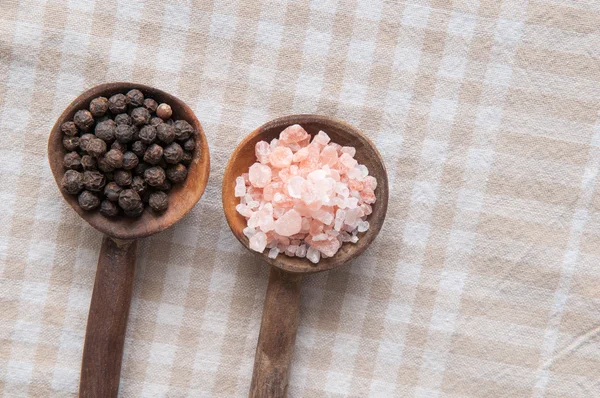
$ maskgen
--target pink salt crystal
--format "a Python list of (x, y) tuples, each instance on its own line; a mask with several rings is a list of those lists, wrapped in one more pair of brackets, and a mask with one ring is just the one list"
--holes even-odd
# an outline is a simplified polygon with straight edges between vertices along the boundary
[(367, 166), (360, 164), (359, 164), (355, 167), (360, 171), (361, 175), (361, 180), (368, 176), (369, 172)]
[(247, 227), (243, 229), (243, 234), (247, 237), (249, 238), (253, 236), (257, 231), (253, 228)]
[(320, 156), (320, 163), (324, 165), (332, 166), (336, 164), (338, 159), (337, 150), (332, 145), (328, 145), (321, 151)]
[(317, 135), (313, 138), (313, 142), (315, 142), (319, 144), (324, 146), (328, 144), (330, 141), (330, 137), (323, 131), (319, 131)]
[(244, 179), (242, 176), (236, 178), (236, 182), (234, 192), (234, 196), (237, 197), (243, 197), (246, 193), (246, 187)]
[(339, 171), (335, 169), (331, 169), (330, 171), (330, 175), (336, 182), (340, 181), (340, 176)]
[(340, 209), (338, 209), (336, 213), (334, 225), (334, 229), (337, 231), (340, 231), (341, 227), (343, 226), (346, 214), (345, 215), (346, 212), (344, 210)]
[(376, 199), (375, 195), (372, 189), (367, 188), (360, 192), (360, 196), (364, 203), (368, 204), (372, 204), (375, 203)]
[(351, 190), (360, 191), (364, 189), (364, 185), (363, 182), (355, 180), (349, 180), (348, 182), (348, 186)]
[(353, 157), (346, 153), (343, 153), (339, 158), (339, 162), (347, 168), (348, 170), (354, 168), (357, 164), (357, 162)]
[(270, 143), (271, 149), (271, 150), (275, 149), (278, 145), (279, 147), (279, 140), (277, 138), (273, 138), (275, 139), (272, 139)]
[(336, 143), (332, 142), (331, 141), (328, 145), (333, 147), (336, 151), (339, 154), (342, 147), (342, 146)]
[(290, 148), (292, 151), (294, 153), (300, 150), (302, 147), (296, 143), (291, 143), (293, 144), (287, 144), (288, 148)]
[(372, 207), (368, 204), (364, 204), (364, 203), (359, 207), (363, 210), (363, 214), (366, 216), (372, 214)]
[(293, 125), (288, 127), (281, 132), (279, 138), (281, 142), (287, 144), (292, 143), (296, 143), (309, 138), (309, 134), (298, 124)]
[(263, 252), (266, 247), (267, 242), (267, 238), (264, 232), (260, 231), (255, 234), (249, 239), (249, 247), (253, 250), (259, 252)]
[(249, 178), (252, 185), (256, 187), (261, 188), (265, 187), (271, 180), (272, 174), (270, 167), (267, 166), (260, 163), (254, 163), (249, 170)]
[(306, 182), (305, 179), (299, 176), (294, 176), (289, 179), (287, 183), (287, 191), (289, 196), (297, 199), (301, 198), (303, 190), (304, 192)]
[(301, 242), (299, 239), (293, 239), (289, 242), (293, 245), (299, 246)]
[(359, 221), (357, 225), (357, 231), (363, 233), (361, 232), (365, 232), (369, 229), (370, 225), (368, 221)]
[(344, 146), (340, 149), (341, 154), (342, 153), (345, 153), (351, 156), (352, 157), (354, 157), (356, 153), (356, 149), (354, 147)]
[(238, 213), (245, 217), (251, 217), (254, 212), (246, 205), (241, 204), (239, 204), (235, 206)]
[(279, 207), (277, 207), (273, 209), (273, 215), (274, 219), (279, 219), (287, 210), (287, 209)]
[(310, 220), (310, 227), (309, 231), (310, 235), (314, 236), (320, 234), (323, 230), (324, 224), (319, 221), (315, 219), (311, 219), (313, 220)]
[(354, 168), (349, 169), (347, 173), (349, 179), (354, 180), (358, 180), (362, 179), (362, 175), (360, 170), (356, 167), (352, 167)]
[(257, 159), (260, 163), (264, 164), (268, 163), (269, 159), (269, 155), (271, 152), (271, 148), (269, 144), (265, 141), (260, 141), (256, 143), (255, 148), (255, 155)]
[(285, 254), (290, 257), (294, 257), (298, 247), (297, 245), (290, 245), (286, 247)]
[(278, 247), (272, 247), (274, 248), (270, 248), (268, 255), (269, 258), (274, 259), (278, 256), (279, 252), (280, 251), (276, 248)]
[(371, 176), (367, 176), (363, 179), (363, 183), (365, 187), (370, 189), (374, 191), (376, 189), (377, 185), (377, 181), (375, 177)]
[(295, 210), (291, 209), (276, 220), (275, 225), (275, 232), (282, 236), (290, 236), (298, 233), (301, 229), (302, 223), (302, 219), (299, 213)]
[(243, 177), (244, 181), (246, 185), (250, 185), (249, 177), (249, 173), (243, 173), (241, 177)]
[(313, 241), (320, 241), (327, 240), (329, 237), (330, 236), (324, 233), (322, 233), (314, 236), (312, 238)]
[(314, 240), (309, 237), (307, 241), (311, 246), (311, 248), (315, 248), (328, 257), (331, 257), (335, 255), (339, 249), (341, 245), (338, 239), (333, 237), (329, 237), (328, 239), (319, 241)]
[(306, 256), (307, 252), (307, 246), (304, 244), (302, 244), (298, 246), (298, 247), (295, 254), (298, 257), (303, 258)]
[(347, 184), (346, 184), (342, 182), (337, 182), (335, 186), (335, 193), (345, 198), (349, 196), (350, 193), (348, 188)]
[(277, 168), (283, 168), (288, 167), (292, 164), (293, 155), (292, 150), (288, 148), (283, 146), (277, 146), (271, 153), (269, 156), (269, 160), (272, 165)]
[(309, 155), (309, 151), (308, 148), (304, 147), (306, 148), (302, 148), (293, 155), (293, 162), (299, 163), (307, 159)]
[(309, 247), (306, 253), (306, 258), (315, 264), (319, 262), (320, 256), (320, 252), (316, 249), (311, 246), (312, 247)]
[(307, 233), (310, 231), (311, 225), (310, 221), (308, 218), (304, 217), (303, 216), (302, 221), (300, 233)]

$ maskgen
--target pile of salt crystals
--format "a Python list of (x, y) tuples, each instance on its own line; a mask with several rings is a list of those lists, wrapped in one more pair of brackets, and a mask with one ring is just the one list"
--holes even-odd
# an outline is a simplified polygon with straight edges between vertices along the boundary
[(256, 144), (255, 153), (258, 161), (251, 166), (248, 173), (236, 178), (235, 196), (240, 198), (240, 203), (236, 207), (237, 211), (247, 219), (247, 227), (242, 231), (249, 239), (250, 248), (258, 252), (270, 249), (268, 256), (275, 259), (280, 252), (290, 256), (305, 257), (315, 264), (321, 258), (333, 257), (344, 242), (356, 243), (358, 239), (357, 233), (367, 231), (370, 225), (365, 219), (373, 211), (371, 206), (376, 200), (374, 192), (377, 185), (376, 177), (369, 176), (367, 167), (359, 164), (354, 158), (356, 151), (354, 147), (344, 147), (332, 142), (327, 134), (321, 130), (310, 143), (310, 135), (299, 125), (292, 125), (283, 130), (278, 139), (274, 139), (269, 143), (261, 141)]

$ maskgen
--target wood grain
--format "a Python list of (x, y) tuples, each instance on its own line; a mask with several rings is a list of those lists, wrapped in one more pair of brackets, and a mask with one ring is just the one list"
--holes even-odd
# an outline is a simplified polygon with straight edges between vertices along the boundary
[(133, 288), (137, 241), (116, 242), (112, 239), (105, 236), (102, 243), (91, 302), (84, 345), (80, 384), (80, 397), (116, 397), (118, 392), (124, 341)]
[(272, 266), (270, 273), (269, 282), (265, 299), (260, 332), (255, 357), (254, 368), (249, 397), (253, 398), (272, 397), (277, 398), (286, 396), (288, 385), (291, 360), (293, 354), (299, 315), (299, 309), (302, 275), (289, 273)]

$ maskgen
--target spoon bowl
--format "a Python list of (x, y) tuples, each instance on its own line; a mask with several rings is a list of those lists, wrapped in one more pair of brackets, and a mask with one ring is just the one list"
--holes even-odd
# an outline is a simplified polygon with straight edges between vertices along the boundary
[(201, 125), (191, 109), (179, 99), (167, 93), (152, 87), (131, 83), (107, 83), (89, 89), (76, 98), (63, 112), (52, 129), (48, 140), (48, 159), (55, 181), (59, 186), (64, 174), (63, 158), (67, 151), (62, 145), (61, 123), (71, 120), (76, 111), (89, 108), (91, 100), (100, 96), (109, 97), (118, 93), (125, 93), (134, 88), (139, 89), (145, 96), (171, 106), (174, 120), (185, 120), (193, 126), (196, 132), (196, 146), (185, 183), (173, 186), (169, 194), (169, 208), (163, 213), (158, 215), (146, 210), (139, 218), (129, 218), (122, 216), (108, 219), (97, 211), (87, 212), (80, 207), (76, 196), (61, 192), (68, 204), (90, 225), (105, 234), (101, 247), (87, 325), (83, 351), (79, 397), (116, 397), (118, 393), (122, 357), (128, 314), (132, 296), (136, 256), (137, 239), (165, 230), (182, 218), (199, 200), (207, 184), (210, 166), (208, 144)]
[[(288, 272), (297, 273), (312, 273), (333, 269), (355, 258), (365, 251), (378, 234), (383, 224), (388, 204), (388, 185), (387, 174), (383, 160), (375, 146), (364, 134), (354, 127), (341, 121), (326, 116), (305, 114), (287, 116), (276, 119), (261, 126), (248, 135), (236, 148), (232, 154), (224, 172), (222, 192), (223, 207), (227, 221), (233, 233), (240, 242), (253, 253), (259, 255), (268, 263)], [(282, 130), (293, 124), (300, 124), (312, 137), (322, 130), (329, 135), (332, 141), (343, 146), (352, 146), (356, 148), (355, 158), (359, 163), (367, 166), (370, 175), (374, 176), (378, 183), (375, 193), (377, 200), (372, 206), (373, 212), (368, 217), (370, 227), (368, 231), (358, 234), (359, 240), (356, 244), (348, 243), (343, 244), (338, 252), (332, 258), (321, 258), (318, 264), (313, 264), (305, 258), (289, 257), (282, 253), (274, 259), (267, 257), (268, 249), (261, 254), (249, 249), (249, 239), (243, 234), (243, 230), (247, 225), (247, 220), (234, 209), (241, 199), (234, 196), (235, 179), (243, 173), (247, 173), (250, 166), (256, 162), (255, 149), (256, 142), (263, 141), (270, 142), (273, 138), (277, 138)]]
[(166, 229), (181, 219), (198, 202), (207, 184), (210, 167), (208, 144), (202, 126), (190, 108), (183, 102), (174, 96), (155, 88), (138, 84), (121, 82), (102, 84), (85, 91), (68, 106), (58, 119), (51, 131), (48, 143), (48, 158), (55, 181), (59, 185), (66, 170), (63, 167), (63, 157), (67, 152), (62, 143), (61, 125), (65, 122), (71, 120), (76, 111), (82, 109), (88, 109), (91, 100), (100, 96), (109, 97), (118, 93), (125, 93), (132, 89), (137, 88), (147, 97), (153, 98), (159, 103), (165, 102), (171, 106), (173, 113), (172, 119), (177, 120), (183, 119), (192, 125), (197, 132), (196, 146), (193, 159), (188, 169), (188, 175), (183, 184), (174, 185), (169, 192), (169, 208), (163, 213), (158, 215), (145, 211), (139, 218), (131, 218), (123, 216), (118, 216), (114, 218), (106, 218), (97, 211), (87, 212), (78, 205), (77, 196), (61, 192), (68, 204), (86, 221), (96, 229), (113, 238), (126, 240), (146, 237)]
[[(224, 173), (222, 192), (223, 207), (227, 221), (234, 235), (250, 251), (272, 265), (266, 294), (249, 395), (253, 398), (272, 397), (285, 397), (287, 393), (290, 368), (299, 316), (301, 285), (303, 275), (332, 269), (338, 267), (360, 255), (373, 241), (381, 229), (385, 218), (388, 202), (388, 181), (384, 163), (374, 144), (357, 129), (343, 122), (322, 115), (292, 115), (270, 121), (252, 132), (238, 145), (231, 156)], [(371, 227), (364, 233), (359, 233), (359, 241), (355, 244), (345, 242), (333, 257), (322, 259), (315, 265), (305, 258), (291, 257), (281, 254), (274, 259), (269, 258), (266, 249), (262, 254), (249, 249), (249, 239), (242, 233), (248, 222), (235, 209), (240, 200), (234, 196), (235, 178), (248, 171), (249, 167), (256, 162), (255, 147), (257, 142), (263, 140), (268, 142), (277, 137), (284, 129), (293, 124), (300, 124), (312, 137), (322, 130), (329, 135), (332, 141), (343, 146), (352, 146), (356, 148), (355, 160), (367, 166), (369, 174), (377, 178), (377, 187), (375, 191), (376, 201), (372, 206), (372, 212), (367, 219)]]

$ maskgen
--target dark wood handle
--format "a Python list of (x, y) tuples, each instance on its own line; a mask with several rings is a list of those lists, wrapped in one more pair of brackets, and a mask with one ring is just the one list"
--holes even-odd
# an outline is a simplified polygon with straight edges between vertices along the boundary
[(106, 398), (111, 397), (117, 397), (120, 378), (121, 363), (128, 315), (132, 295), (136, 255), (137, 241), (115, 241), (105, 236), (102, 243), (91, 302), (84, 345), (79, 393), (80, 397)]
[(288, 273), (272, 266), (270, 273), (264, 306), (261, 327), (255, 357), (253, 375), (249, 397), (253, 398), (274, 397), (287, 397), (287, 392), (291, 360), (293, 353), (298, 322), (302, 275)]

